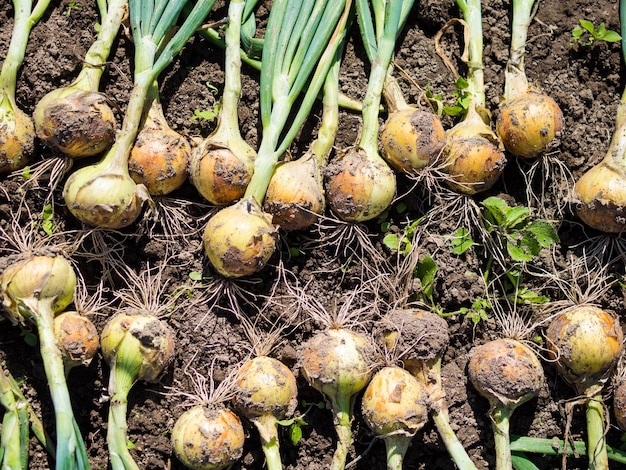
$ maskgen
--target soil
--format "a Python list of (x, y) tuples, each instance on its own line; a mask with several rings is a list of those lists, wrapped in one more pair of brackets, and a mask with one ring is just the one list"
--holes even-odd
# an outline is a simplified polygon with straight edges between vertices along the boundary
[[(294, 445), (281, 427), (281, 452), (285, 469), (329, 469), (336, 438), (329, 409), (310, 405), (324, 402), (321, 394), (307, 384), (299, 369), (300, 345), (324, 326), (307, 312), (316, 306), (330, 312), (350, 312), (356, 328), (373, 332), (375, 322), (397, 303), (406, 308), (406, 299), (422, 299), (442, 313), (448, 325), (449, 345), (443, 356), (442, 374), (453, 429), (478, 468), (493, 468), (495, 457), (488, 402), (468, 382), (466, 368), (471, 348), (509, 332), (498, 319), (529, 317), (539, 323), (555, 308), (581, 298), (617, 312), (624, 323), (624, 283), (608, 283), (608, 275), (620, 281), (625, 267), (619, 256), (620, 237), (607, 237), (586, 227), (574, 215), (570, 192), (573, 180), (604, 157), (615, 122), (615, 111), (625, 84), (620, 44), (597, 41), (590, 46), (571, 43), (572, 30), (581, 18), (619, 31), (617, 1), (542, 0), (530, 29), (525, 66), (530, 81), (554, 98), (564, 112), (564, 130), (551, 153), (536, 161), (520, 161), (511, 156), (502, 177), (488, 193), (442, 201), (424, 191), (425, 182), (399, 177), (398, 197), (385, 217), (343, 232), (326, 219), (308, 231), (280, 234), (280, 249), (261, 274), (236, 281), (222, 281), (210, 268), (202, 250), (201, 234), (207, 215), (213, 211), (188, 183), (173, 195), (177, 204), (159, 201), (162, 207), (178, 206), (185, 216), (175, 228), (143, 221), (119, 232), (96, 232), (85, 237), (71, 256), (84, 279), (87, 296), (92, 296), (102, 281), (105, 306), (90, 314), (99, 331), (121, 303), (115, 292), (126, 298), (154, 291), (129, 284), (134, 276), (117, 274), (101, 255), (107, 252), (137, 274), (161, 265), (162, 269), (143, 283), (154, 288), (162, 283), (159, 314), (176, 332), (175, 358), (157, 383), (136, 382), (130, 393), (128, 405), (128, 435), (132, 455), (141, 469), (183, 469), (173, 453), (169, 435), (176, 420), (189, 405), (196, 372), (220, 384), (249, 353), (252, 344), (233, 308), (267, 332), (286, 325), (272, 354), (291, 368), (297, 378), (299, 397), (298, 414), (305, 413), (301, 439)], [(510, 205), (531, 207), (533, 217), (551, 221), (561, 240), (524, 265), (523, 287), (549, 298), (550, 304), (491, 302), (505, 307), (487, 308), (482, 317), (470, 308), (488, 295), (483, 280), (490, 252), (481, 241), (461, 255), (450, 252), (448, 236), (461, 226), (476, 231), (481, 200), (498, 195)], [(29, 115), (44, 94), (71, 82), (81, 68), (81, 59), (95, 38), (96, 2), (56, 0), (32, 31), (17, 84), (17, 104)], [(194, 118), (194, 111), (214, 110), (223, 86), (223, 53), (198, 36), (193, 38), (159, 80), (163, 107), (170, 126), (191, 140), (208, 136), (216, 121)], [(435, 37), (448, 21), (460, 16), (454, 1), (423, 0), (416, 2), (396, 51), (396, 75), (409, 103), (418, 103), (426, 89), (453, 105), (456, 79), (436, 51)], [(4, 233), (1, 249), (5, 258), (13, 251), (8, 239), (32, 217), (39, 221), (34, 233), (45, 245), (68, 236), (46, 237), (39, 229), (45, 204), (53, 203), (55, 234), (83, 229), (64, 206), (60, 184), (51, 189), (45, 176), (28, 185), (20, 174), (0, 178), (0, 226)], [(76, 416), (94, 469), (107, 469), (108, 366), (99, 353), (88, 367), (76, 367), (69, 373), (68, 382)], [(567, 426), (566, 405), (576, 399), (574, 390), (559, 377), (549, 361), (544, 361), (546, 380), (538, 396), (517, 408), (511, 420), (512, 435), (563, 439)], [(28, 330), (3, 322), (0, 331), (0, 358), (19, 380), (48, 432), (54, 436), (54, 416), (39, 350), (27, 344)], [(503, 86), (510, 34), (511, 2), (495, 0), (483, 3), (485, 85), (488, 108), (496, 114)], [(121, 119), (132, 87), (133, 43), (122, 33), (100, 85)], [(405, 458), (405, 469), (450, 469), (455, 468), (431, 420), (416, 434)], [(354, 24), (341, 68), (340, 91), (351, 98), (362, 99), (370, 67)], [(358, 398), (353, 425), (354, 442), (348, 457), (350, 469), (385, 468), (384, 441), (374, 438), (361, 419)], [(244, 65), (239, 115), (242, 135), (256, 149), (261, 135), (258, 100), (258, 72)], [(245, 418), (246, 441), (243, 454), (233, 469), (259, 469), (265, 467), (258, 432)], [(344, 149), (355, 144), (361, 123), (360, 113), (342, 109), (335, 149)], [(460, 60), (462, 32), (457, 22), (441, 36), (440, 46), (462, 73), (466, 70)], [(384, 235), (405, 233), (409, 224), (421, 218), (408, 256), (386, 247)], [(322, 110), (318, 105), (289, 151), (299, 156), (315, 134)], [(12, 30), (12, 2), (2, 2), (0, 9), (0, 58), (5, 56)], [(30, 469), (50, 469), (54, 463), (35, 438), (31, 438)], [(412, 275), (414, 263), (429, 256), (438, 266), (432, 285)], [(612, 400), (609, 386), (605, 390), (608, 420), (607, 441), (619, 448), (623, 434), (608, 411)], [(575, 440), (585, 440), (584, 412), (576, 405), (568, 434)], [(529, 456), (540, 469), (561, 468), (561, 457)], [(493, 280), (514, 266), (505, 254), (490, 272)], [(356, 233), (365, 234), (369, 251), (344, 238)], [(39, 144), (34, 166), (56, 155)], [(585, 457), (569, 457), (566, 468), (588, 468)], [(540, 352), (542, 325), (531, 331)], [(214, 20), (224, 17), (223, 5), (210, 14)], [(456, 118), (442, 116), (444, 127), (451, 128)], [(259, 9), (260, 31), (268, 8)], [(204, 273), (201, 280), (191, 279), (190, 273)]]

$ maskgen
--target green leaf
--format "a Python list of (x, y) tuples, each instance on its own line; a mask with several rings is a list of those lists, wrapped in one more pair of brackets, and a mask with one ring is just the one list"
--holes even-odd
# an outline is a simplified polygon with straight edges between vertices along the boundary
[(473, 246), (478, 244), (474, 242), (468, 229), (464, 228), (459, 228), (453, 234), (449, 241), (450, 249), (453, 254), (460, 255), (465, 252)]
[(505, 227), (513, 229), (517, 229), (523, 227), (527, 221), (529, 216), (530, 210), (526, 207), (508, 207), (505, 211), (506, 222), (505, 223)]
[(583, 29), (579, 26), (576, 26), (572, 31), (572, 35), (573, 39), (577, 41), (578, 40), (582, 37), (583, 33)]
[(456, 88), (460, 90), (464, 90), (469, 88), (469, 84), (467, 80), (464, 77), (460, 76), (457, 79), (456, 84)]
[(511, 241), (507, 241), (506, 248), (507, 246), (507, 251), (509, 255), (514, 261), (521, 262), (526, 262), (531, 261), (533, 257), (532, 253), (530, 253), (525, 245), (518, 245)]
[(535, 304), (544, 304), (551, 300), (547, 297), (539, 294), (526, 288), (522, 288), (514, 295), (512, 300), (515, 300), (516, 303)]
[(532, 463), (525, 454), (521, 453), (512, 453), (511, 458), (512, 465), (515, 470), (539, 470), (539, 468)]
[(438, 268), (436, 263), (430, 255), (425, 255), (424, 258), (417, 263), (414, 274), (421, 281), (422, 293), (430, 300), (432, 300), (432, 294), (434, 289), (435, 279)]
[(194, 271), (193, 271), (189, 273), (189, 278), (192, 280), (197, 281), (201, 281), (202, 279), (202, 273)]
[(593, 34), (595, 30), (595, 28), (592, 22), (587, 20), (581, 19), (579, 19), (579, 22), (582, 27), (590, 33)]
[(302, 429), (300, 425), (294, 423), (293, 425), (289, 427), (289, 436), (291, 441), (294, 446), (298, 444), (302, 437), (303, 433), (302, 434)]
[(486, 210), (485, 214), (485, 218), (490, 222), (495, 225), (500, 226), (504, 226), (506, 222), (507, 218), (507, 212), (509, 208), (508, 204), (502, 199), (498, 197), (493, 196), (485, 199), (481, 203)]
[(542, 248), (548, 247), (560, 241), (558, 234), (552, 225), (544, 221), (538, 220), (539, 221), (534, 221), (526, 227), (526, 230), (532, 233)]
[(399, 248), (399, 238), (397, 234), (387, 234), (383, 239), (383, 244), (389, 248), (393, 250), (398, 250)]
[(136, 445), (131, 441), (127, 439), (126, 441), (126, 445), (127, 449), (131, 450), (136, 448)]
[(621, 35), (614, 31), (609, 30), (604, 34), (603, 35), (601, 39), (607, 42), (617, 42), (621, 40), (622, 39)]

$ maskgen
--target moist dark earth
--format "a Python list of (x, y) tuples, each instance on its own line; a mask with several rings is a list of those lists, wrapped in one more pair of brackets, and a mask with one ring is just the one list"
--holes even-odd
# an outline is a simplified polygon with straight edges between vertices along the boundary
[[(177, 299), (160, 313), (176, 332), (176, 356), (159, 383), (137, 383), (128, 396), (128, 438), (140, 469), (183, 469), (171, 450), (170, 433), (177, 417), (189, 406), (195, 372), (221, 382), (248, 354), (252, 346), (233, 308), (268, 331), (272, 324), (287, 325), (272, 355), (287, 364), (298, 378), (299, 404), (296, 413), (305, 413), (301, 439), (295, 445), (281, 428), (281, 451), (285, 469), (328, 469), (336, 441), (330, 411), (313, 405), (324, 400), (299, 374), (299, 346), (321, 327), (295, 299), (306, 294), (330, 312), (346, 304), (359, 313), (359, 327), (366, 331), (403, 295), (424, 299), (424, 285), (399, 271), (405, 257), (383, 244), (385, 234), (401, 234), (408, 225), (424, 216), (425, 222), (417, 226), (411, 257), (418, 261), (429, 255), (438, 267), (427, 303), (445, 315), (451, 341), (443, 357), (442, 373), (453, 429), (478, 468), (494, 468), (495, 458), (487, 401), (468, 383), (466, 368), (471, 347), (505, 335), (492, 308), (478, 322), (466, 313), (475, 301), (487, 297), (483, 280), (488, 254), (480, 243), (459, 256), (450, 252), (449, 235), (460, 227), (475, 224), (482, 199), (497, 195), (513, 206), (530, 206), (532, 216), (552, 222), (561, 240), (527, 263), (522, 286), (550, 299), (549, 305), (518, 304), (517, 310), (538, 324), (530, 337), (541, 352), (542, 319), (577, 295), (616, 312), (624, 323), (624, 265), (618, 237), (607, 237), (584, 226), (573, 212), (570, 193), (574, 180), (604, 157), (614, 127), (615, 113), (625, 83), (620, 44), (597, 41), (591, 45), (572, 43), (572, 31), (582, 18), (619, 32), (617, 1), (541, 0), (529, 31), (525, 68), (530, 81), (555, 99), (564, 113), (564, 128), (554, 149), (541, 160), (526, 162), (509, 155), (505, 173), (492, 189), (441, 211), (441, 202), (429, 196), (422, 181), (399, 178), (398, 197), (384, 218), (360, 226), (373, 248), (373, 253), (356, 249), (343, 236), (333, 237), (337, 226), (326, 220), (305, 232), (281, 234), (280, 249), (260, 275), (228, 283), (220, 282), (205, 260), (200, 236), (207, 216), (212, 210), (189, 183), (172, 195), (185, 217), (173, 230), (164, 230), (163, 224), (139, 223), (121, 231), (87, 236), (72, 256), (90, 297), (102, 281), (104, 304), (90, 315), (100, 331), (119, 303), (115, 291), (138, 291), (124, 276), (116, 275), (100, 254), (107, 252), (136, 273), (162, 266), (163, 299)], [(98, 14), (94, 2), (55, 1), (31, 34), (17, 85), (17, 103), (29, 115), (45, 93), (71, 82), (80, 70), (82, 57), (93, 41)], [(192, 141), (206, 137), (215, 127), (215, 120), (197, 118), (194, 112), (214, 110), (223, 89), (223, 52), (195, 36), (160, 78), (161, 100), (169, 125)], [(425, 89), (452, 106), (457, 78), (436, 52), (436, 37), (449, 20), (461, 16), (453, 0), (417, 0), (396, 48), (396, 76), (410, 104), (423, 100)], [(68, 381), (75, 412), (94, 469), (107, 469), (108, 367), (99, 353), (89, 366), (72, 369)], [(21, 174), (0, 178), (0, 227), (9, 235), (32, 216), (41, 224), (44, 207), (52, 203), (54, 230), (59, 233), (84, 229), (65, 208), (59, 184), (51, 188), (45, 175), (29, 185)], [(518, 408), (511, 419), (511, 434), (562, 440), (566, 431), (566, 405), (576, 398), (574, 390), (561, 379), (548, 361), (543, 361), (547, 380), (539, 396)], [(25, 342), (25, 331), (4, 321), (0, 330), (0, 358), (19, 380), (48, 432), (54, 435), (54, 416), (39, 351)], [(487, 107), (495, 114), (502, 94), (510, 31), (511, 2), (483, 0), (484, 62)], [(100, 88), (115, 105), (120, 123), (132, 86), (132, 42), (122, 33), (116, 42)], [(454, 469), (431, 420), (416, 434), (405, 458), (405, 469)], [(340, 91), (355, 100), (362, 99), (370, 69), (355, 23), (341, 64)], [(354, 441), (348, 459), (350, 469), (385, 469), (384, 443), (374, 438), (361, 419), (357, 400), (353, 430)], [(258, 72), (244, 65), (239, 120), (243, 137), (256, 149), (261, 135), (258, 102)], [(264, 469), (264, 458), (256, 429), (244, 419), (247, 438), (243, 455), (233, 469)], [(356, 143), (361, 121), (360, 113), (342, 109), (333, 154)], [(442, 33), (439, 46), (461, 73), (462, 29), (456, 22)], [(317, 105), (289, 151), (299, 156), (315, 136), (322, 109)], [(6, 54), (12, 27), (13, 4), (3, 1), (0, 7), (0, 59)], [(608, 419), (607, 440), (612, 447), (621, 447), (623, 434), (610, 415), (611, 388), (604, 389)], [(31, 438), (30, 468), (38, 470), (54, 466), (42, 447)], [(576, 405), (568, 434), (575, 440), (585, 440), (584, 411)], [(529, 456), (540, 469), (561, 468), (561, 457)], [(33, 167), (56, 154), (39, 145)], [(587, 468), (587, 459), (568, 457), (567, 469)], [(271, 2), (267, 2), (257, 11), (261, 33)], [(398, 285), (368, 290), (380, 276)], [(216, 20), (225, 17), (225, 8), (219, 3), (209, 17)], [(456, 118), (443, 115), (443, 126), (450, 129)], [(3, 238), (2, 255), (9, 256), (10, 244)], [(560, 160), (562, 172), (549, 162)], [(203, 273), (199, 281), (191, 273)]]

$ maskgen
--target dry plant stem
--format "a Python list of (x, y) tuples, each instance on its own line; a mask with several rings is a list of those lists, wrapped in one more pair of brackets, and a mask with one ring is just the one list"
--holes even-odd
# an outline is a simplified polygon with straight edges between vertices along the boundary
[[(109, 448), (110, 460), (112, 470), (140, 470), (132, 457), (128, 449), (127, 442), (127, 398), (132, 387), (139, 372), (139, 363), (133, 372), (125, 368), (117, 367), (115, 363), (111, 369), (109, 383), (110, 404), (108, 416), (108, 422), (107, 443)], [(122, 343), (118, 355), (124, 354), (123, 350), (124, 346)]]
[(496, 470), (508, 470), (512, 469), (512, 461), (510, 445), (510, 436), (509, 429), (510, 417), (518, 405), (513, 403), (513, 405), (505, 406), (500, 405), (492, 408), (490, 415), (494, 437), (496, 456)]
[(586, 407), (587, 439), (587, 453), (589, 457), (589, 470), (608, 470), (609, 466), (608, 461), (608, 456), (605, 437), (604, 407), (601, 393), (599, 392), (587, 400)]
[(450, 456), (458, 468), (466, 470), (475, 470), (477, 468), (469, 456), (450, 425), (448, 409), (445, 393), (442, 383), (441, 374), (441, 356), (433, 359), (421, 361), (420, 367), (413, 368), (411, 372), (425, 386), (429, 396), (429, 404), (433, 421), (442, 440)]

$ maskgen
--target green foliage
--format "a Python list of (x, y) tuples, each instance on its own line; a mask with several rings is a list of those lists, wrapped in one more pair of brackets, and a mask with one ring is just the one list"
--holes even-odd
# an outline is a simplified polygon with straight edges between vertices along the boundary
[(279, 426), (287, 427), (289, 436), (291, 441), (294, 446), (298, 444), (302, 437), (302, 427), (309, 424), (304, 419), (305, 415), (314, 407), (321, 409), (325, 408), (325, 402), (310, 403), (303, 400), (302, 406), (307, 407), (306, 411), (302, 414), (289, 419), (278, 420)]
[(37, 336), (33, 331), (33, 330), (29, 328), (24, 326), (20, 326), (20, 335), (24, 340), (24, 341), (27, 345), (31, 347), (35, 347), (37, 345), (38, 341)]
[(557, 232), (548, 222), (541, 220), (531, 220), (530, 211), (527, 207), (511, 207), (502, 199), (498, 197), (489, 197), (481, 203), (484, 208), (483, 215), (487, 232), (495, 235), (496, 241), (505, 248), (510, 258), (516, 262), (526, 262), (530, 261), (539, 254), (542, 248), (546, 248), (560, 241)]
[(416, 264), (413, 276), (421, 281), (421, 291), (420, 296), (422, 301), (429, 304), (433, 305), (433, 295), (437, 271), (438, 271), (438, 266), (432, 257), (427, 254)]
[(426, 85), (425, 94), (426, 97), (433, 107), (437, 115), (441, 117), (444, 112), (444, 108), (443, 95), (440, 93), (434, 94), (430, 88), (430, 85)]
[(70, 17), (72, 13), (73, 9), (74, 10), (80, 11), (82, 8), (82, 4), (76, 1), (72, 0), (70, 0), (67, 9), (64, 14), (66, 17)]
[(606, 29), (605, 23), (602, 23), (596, 28), (591, 21), (580, 19), (579, 20), (580, 25), (575, 27), (572, 31), (572, 37), (571, 44), (577, 43), (584, 46), (591, 46), (595, 41), (616, 42), (621, 40), (620, 34), (614, 31)]
[(469, 85), (466, 79), (462, 77), (459, 77), (456, 82), (456, 91), (452, 94), (456, 97), (455, 102), (452, 106), (444, 106), (442, 112), (450, 116), (457, 116), (465, 114), (471, 101), (471, 96), (468, 91)]
[(49, 236), (53, 234), (56, 227), (53, 221), (54, 217), (54, 212), (52, 204), (47, 204), (44, 208), (42, 214), (42, 221), (41, 226), (45, 233)]
[(487, 314), (487, 310), (492, 308), (491, 303), (486, 299), (482, 298), (478, 298), (473, 301), (471, 307), (460, 307), (459, 312), (471, 320), (474, 324), (478, 324), (481, 321), (487, 320), (488, 316)]
[(453, 254), (460, 255), (464, 253), (469, 249), (474, 246), (478, 245), (472, 238), (469, 230), (463, 227), (461, 227), (454, 232), (450, 237), (448, 242), (449, 244), (450, 250)]
[(208, 110), (203, 110), (195, 109), (193, 114), (192, 120), (197, 121), (203, 120), (211, 122), (217, 118), (219, 114), (219, 108), (221, 107), (217, 103), (212, 109)]

